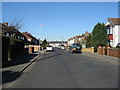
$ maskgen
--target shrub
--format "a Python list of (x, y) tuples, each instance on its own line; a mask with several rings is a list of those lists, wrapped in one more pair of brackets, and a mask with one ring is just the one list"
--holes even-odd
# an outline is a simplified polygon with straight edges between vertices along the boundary
[(32, 45), (32, 43), (30, 42), (26, 42), (23, 44), (28, 45)]
[(10, 38), (6, 36), (2, 36), (2, 61), (8, 61), (8, 53), (10, 46)]
[(95, 26), (92, 32), (93, 37), (92, 40), (92, 46), (94, 47), (95, 51), (97, 51), (97, 47), (100, 46), (106, 46), (108, 42), (108, 39), (107, 30), (104, 24), (100, 23), (99, 23), (96, 25)]
[(24, 42), (21, 40), (16, 39), (12, 38), (10, 40), (10, 50), (9, 54), (11, 59), (15, 59), (14, 58), (19, 56), (23, 54), (24, 54)]

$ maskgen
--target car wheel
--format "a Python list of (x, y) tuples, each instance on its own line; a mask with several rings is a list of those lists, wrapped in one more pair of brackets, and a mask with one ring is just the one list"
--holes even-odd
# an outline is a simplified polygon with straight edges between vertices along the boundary
[(70, 49), (69, 52), (70, 53), (71, 53)]

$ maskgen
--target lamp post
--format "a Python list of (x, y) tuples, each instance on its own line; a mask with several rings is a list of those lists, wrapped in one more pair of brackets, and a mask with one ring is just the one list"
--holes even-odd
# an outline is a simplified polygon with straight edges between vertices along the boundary
[[(46, 24), (40, 24), (40, 33), (42, 31), (42, 27)], [(40, 38), (39, 37), (39, 47), (41, 43)], [(39, 54), (40, 52), (40, 46), (39, 48)]]

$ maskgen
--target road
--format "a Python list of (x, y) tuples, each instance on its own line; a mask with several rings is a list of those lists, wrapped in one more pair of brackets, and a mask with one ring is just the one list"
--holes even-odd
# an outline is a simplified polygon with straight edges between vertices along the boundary
[(9, 84), (6, 88), (117, 88), (118, 86), (118, 66), (110, 62), (104, 62), (106, 61), (96, 59), (91, 57), (85, 56), (81, 54), (72, 54), (65, 50), (56, 49), (55, 48), (53, 52), (47, 52), (43, 54), (42, 55), (39, 59), (30, 66), (29, 67), (27, 70), (25, 70), (19, 78), (13, 82)]

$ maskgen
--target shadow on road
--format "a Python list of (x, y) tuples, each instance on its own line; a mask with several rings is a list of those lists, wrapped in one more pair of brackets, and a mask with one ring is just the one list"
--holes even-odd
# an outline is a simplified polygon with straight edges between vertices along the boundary
[(74, 53), (69, 53), (72, 54), (82, 54), (82, 52), (72, 52)]
[(20, 77), (22, 73), (20, 74), (17, 72), (9, 71), (6, 71), (2, 72), (2, 84), (8, 83), (13, 81)]
[(28, 62), (36, 56), (39, 54), (29, 54), (24, 56), (23, 56), (10, 61), (3, 61), (2, 64), (2, 68), (13, 66), (26, 63)]
[(50, 58), (61, 55), (60, 53), (58, 54), (57, 54), (45, 57), (38, 60), (36, 61), (39, 61), (44, 60)]

